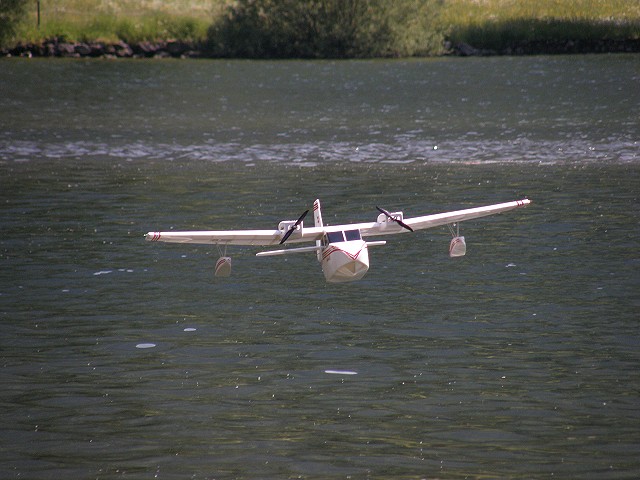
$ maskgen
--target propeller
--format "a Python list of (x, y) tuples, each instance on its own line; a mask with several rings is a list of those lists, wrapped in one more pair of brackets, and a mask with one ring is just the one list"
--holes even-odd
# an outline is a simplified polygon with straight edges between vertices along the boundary
[(413, 228), (408, 225), (401, 220), (398, 219), (391, 215), (388, 211), (377, 206), (376, 205), (376, 209), (382, 213), (388, 218), (393, 221), (397, 223), (404, 228), (412, 232), (414, 231)]
[(287, 231), (283, 237), (280, 242), (280, 244), (284, 244), (286, 241), (291, 235), (298, 227), (306, 216), (310, 210), (306, 210), (299, 218), (295, 223), (295, 224), (290, 226), (288, 231)]

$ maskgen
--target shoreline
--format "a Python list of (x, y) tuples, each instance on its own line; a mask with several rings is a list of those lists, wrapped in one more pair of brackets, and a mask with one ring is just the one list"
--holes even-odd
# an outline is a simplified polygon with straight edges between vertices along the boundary
[[(1, 49), (0, 56), (28, 58), (38, 57), (61, 58), (184, 58), (198, 59), (231, 58), (211, 55), (207, 53), (206, 45), (198, 42), (179, 41), (175, 40), (151, 42), (145, 41), (130, 44), (123, 41), (114, 43), (100, 42), (67, 42), (56, 39), (51, 39), (36, 43), (19, 43), (12, 47)], [(443, 54), (434, 56), (480, 57), (493, 56), (519, 56), (542, 55), (623, 53), (640, 53), (640, 39), (614, 40), (606, 39), (592, 40), (564, 40), (560, 41), (542, 40), (535, 40), (511, 45), (500, 50), (483, 49), (464, 43), (453, 44), (445, 41)]]
[(24, 58), (41, 57), (74, 58), (200, 58), (208, 58), (202, 54), (202, 45), (194, 42), (174, 41), (160, 41), (156, 42), (144, 41), (130, 44), (123, 41), (113, 43), (105, 42), (69, 42), (51, 39), (36, 43), (25, 43), (19, 42), (16, 46), (0, 50), (0, 55), (4, 57), (20, 57)]

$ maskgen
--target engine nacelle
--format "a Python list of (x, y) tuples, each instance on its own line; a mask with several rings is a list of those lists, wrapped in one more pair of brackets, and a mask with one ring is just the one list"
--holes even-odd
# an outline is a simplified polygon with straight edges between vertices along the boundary
[[(283, 221), (279, 222), (278, 226), (278, 230), (282, 232), (283, 233), (285, 233), (295, 226), (296, 222), (296, 220), (291, 220), (289, 221)], [(301, 223), (295, 228), (298, 230), (302, 230), (303, 226), (303, 222), (299, 222)]]
[[(382, 224), (397, 224), (395, 221), (387, 217), (385, 214), (382, 213), (378, 215), (377, 219), (377, 223)], [(392, 217), (397, 220), (402, 221), (403, 221), (403, 212), (401, 211), (399, 212), (389, 212)]]

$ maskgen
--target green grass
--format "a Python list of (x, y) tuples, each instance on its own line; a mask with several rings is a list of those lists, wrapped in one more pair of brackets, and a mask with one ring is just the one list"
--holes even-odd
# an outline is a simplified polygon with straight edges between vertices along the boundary
[(534, 1), (524, 0), (446, 0), (442, 22), (460, 27), (491, 22), (502, 22), (520, 19), (548, 19), (605, 21), (609, 20), (628, 21), (638, 21), (640, 17), (640, 2), (633, 0), (538, 0)]
[(93, 0), (41, 0), (40, 5), (40, 25), (38, 25), (36, 1), (28, 1), (27, 14), (16, 35), (16, 39), (25, 42), (35, 42), (51, 38), (62, 38), (68, 41), (96, 41), (113, 42), (121, 40), (132, 43), (144, 40), (174, 40), (201, 41), (206, 38), (208, 29), (216, 17), (221, 15), (225, 4), (225, 0)]
[(456, 43), (464, 42), (478, 48), (499, 49), (523, 43), (539, 41), (557, 42), (573, 40), (627, 40), (640, 38), (640, 2), (628, 0), (538, 0), (534, 1), (518, 0), (448, 0), (442, 13), (441, 21), (447, 38)]
[[(499, 50), (510, 44), (536, 41), (593, 40), (607, 39), (624, 40), (640, 38), (640, 0), (416, 0), (410, 14), (397, 17), (394, 22), (407, 22), (412, 24), (392, 26), (397, 31), (406, 32), (406, 45), (398, 54), (440, 54), (435, 47), (423, 48), (427, 38), (446, 38), (453, 43), (467, 43), (475, 47)], [(27, 16), (18, 29), (15, 42), (35, 42), (56, 37), (72, 41), (95, 41), (114, 42), (120, 40), (131, 43), (146, 40), (182, 40), (198, 42), (207, 40), (208, 30), (215, 21), (221, 19), (230, 0), (41, 0), (40, 26), (37, 25), (36, 0), (28, 0)], [(435, 31), (419, 32), (423, 25), (434, 25), (417, 19), (420, 6), (429, 1), (440, 5)]]
[(29, 43), (51, 38), (57, 38), (69, 41), (79, 41), (88, 42), (93, 41), (116, 42), (120, 40), (131, 43), (146, 40), (179, 39), (183, 40), (196, 41), (204, 39), (211, 21), (187, 16), (172, 16), (160, 14), (155, 14), (131, 19), (127, 18), (118, 18), (104, 14), (99, 14), (89, 21), (79, 22), (56, 19), (52, 19), (38, 29), (22, 27), (19, 31), (17, 37)]

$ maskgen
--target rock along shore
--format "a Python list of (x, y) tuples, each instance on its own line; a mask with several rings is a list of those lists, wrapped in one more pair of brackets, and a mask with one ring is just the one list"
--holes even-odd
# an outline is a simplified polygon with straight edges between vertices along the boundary
[(152, 42), (146, 41), (130, 44), (121, 41), (116, 43), (93, 42), (89, 43), (77, 42), (68, 42), (52, 39), (37, 43), (20, 43), (13, 47), (0, 51), (1, 56), (32, 57), (56, 57), (79, 58), (83, 57), (122, 58), (198, 58), (203, 56), (200, 49), (200, 45), (194, 43), (179, 41), (168, 41)]
[[(57, 39), (52, 39), (37, 43), (19, 43), (13, 47), (0, 50), (0, 56), (19, 57), (56, 57), (79, 58), (85, 57), (102, 58), (209, 58), (202, 45), (194, 42), (176, 41), (163, 41), (155, 42), (145, 41), (129, 44), (122, 41), (115, 43), (93, 42), (89, 43), (77, 42), (68, 42)], [(640, 53), (640, 39), (617, 40), (605, 39), (597, 40), (564, 40), (560, 41), (538, 40), (508, 46), (499, 50), (484, 49), (463, 43), (455, 44), (446, 41), (444, 55), (455, 56), (536, 55), (606, 53)]]

